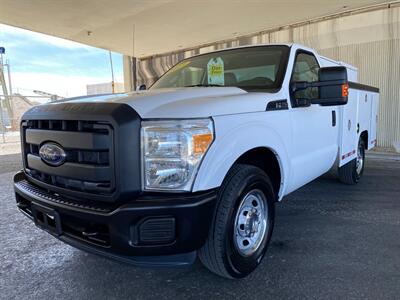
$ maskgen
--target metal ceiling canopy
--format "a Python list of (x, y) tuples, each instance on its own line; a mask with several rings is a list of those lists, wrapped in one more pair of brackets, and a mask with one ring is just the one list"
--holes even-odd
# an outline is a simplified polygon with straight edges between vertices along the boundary
[(6, 24), (110, 50), (132, 56), (143, 57), (192, 47), (264, 30), (371, 5), (386, 3), (388, 1), (360, 0), (241, 0), (153, 0), (149, 1), (139, 0), (117, 0), (113, 1), (105, 0), (38, 0), (34, 1), (20, 0), (0, 0), (0, 23)]

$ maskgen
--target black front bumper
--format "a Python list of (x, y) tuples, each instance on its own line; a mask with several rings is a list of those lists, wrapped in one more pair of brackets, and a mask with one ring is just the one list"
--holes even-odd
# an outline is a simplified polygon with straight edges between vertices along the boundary
[(50, 233), (57, 238), (73, 246), (83, 250), (133, 264), (158, 266), (179, 265), (189, 264), (194, 261), (196, 252), (204, 243), (207, 237), (216, 201), (216, 190), (198, 193), (182, 194), (144, 194), (122, 204), (108, 204), (73, 200), (45, 190), (29, 182), (23, 172), (18, 172), (14, 178), (14, 187), (16, 195), (17, 206), (25, 215), (34, 220), (36, 225)]

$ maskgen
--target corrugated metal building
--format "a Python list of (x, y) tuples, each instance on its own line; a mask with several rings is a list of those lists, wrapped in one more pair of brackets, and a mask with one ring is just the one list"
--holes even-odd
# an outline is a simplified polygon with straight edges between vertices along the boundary
[(400, 147), (400, 2), (390, 4), (380, 5), (360, 10), (346, 12), (273, 29), (234, 39), (201, 46), (191, 49), (142, 59), (138, 64), (138, 83), (149, 85), (172, 66), (180, 60), (197, 54), (225, 48), (251, 44), (270, 43), (287, 43), (294, 42), (303, 44), (318, 50), (322, 55), (349, 63), (359, 68), (359, 82), (379, 87), (381, 91), (380, 113), (378, 123), (378, 146), (384, 148)]
[[(108, 82), (106, 83), (90, 84), (86, 85), (87, 93), (87, 95), (93, 95), (102, 94), (113, 93), (113, 91), (112, 82)], [(114, 85), (114, 92), (117, 93), (124, 92), (124, 84), (122, 83), (115, 82)]]

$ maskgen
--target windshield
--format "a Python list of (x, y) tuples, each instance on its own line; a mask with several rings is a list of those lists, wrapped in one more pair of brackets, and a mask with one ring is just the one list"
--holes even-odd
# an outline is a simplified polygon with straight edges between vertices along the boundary
[(287, 63), (289, 51), (289, 47), (285, 46), (260, 46), (256, 47), (241, 48), (210, 53), (183, 60), (162, 76), (150, 89), (202, 86), (214, 86), (237, 87), (250, 91), (253, 90), (276, 90), (281, 87)]

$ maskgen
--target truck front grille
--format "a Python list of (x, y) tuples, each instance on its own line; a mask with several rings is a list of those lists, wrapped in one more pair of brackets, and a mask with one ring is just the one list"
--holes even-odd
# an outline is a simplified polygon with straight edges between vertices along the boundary
[[(26, 174), (33, 179), (53, 187), (63, 189), (77, 191), (84, 193), (109, 195), (114, 192), (115, 187), (114, 152), (113, 148), (114, 142), (114, 132), (110, 123), (106, 122), (75, 120), (26, 120), (21, 123), (24, 165)], [(48, 142), (53, 142), (61, 146), (66, 151), (66, 160), (62, 165), (55, 167), (47, 164), (39, 157), (39, 150), (42, 144)]]

